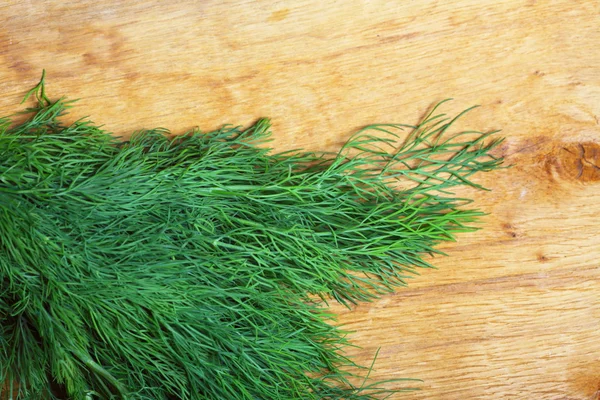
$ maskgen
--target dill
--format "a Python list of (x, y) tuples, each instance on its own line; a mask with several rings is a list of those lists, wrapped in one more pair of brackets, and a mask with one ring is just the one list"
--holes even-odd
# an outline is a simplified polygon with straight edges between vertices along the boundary
[(346, 305), (371, 300), (404, 284), (421, 267), (431, 267), (425, 256), (440, 253), (435, 246), (473, 228), (470, 224), (483, 214), (468, 207), (470, 200), (456, 197), (451, 189), (463, 185), (481, 187), (471, 180), (474, 173), (494, 170), (503, 162), (489, 153), (500, 141), (483, 132), (450, 132), (456, 120), (437, 113), (437, 106), (417, 125), (372, 125), (353, 135), (338, 153), (274, 152), (265, 146), (269, 136), (269, 121), (263, 118), (247, 129), (229, 126), (210, 132), (193, 131), (172, 138), (162, 129), (139, 131), (127, 141), (118, 140), (86, 119), (64, 125), (60, 118), (72, 104), (64, 99), (52, 101), (46, 95), (43, 80), (26, 95), (36, 97), (36, 106), (24, 110), (30, 117), (16, 127), (8, 117), (0, 120), (0, 381), (7, 382), (4, 395), (17, 399), (376, 399), (396, 391), (383, 389), (387, 382), (370, 382), (367, 371), (362, 386), (352, 385), (358, 377), (345, 371), (355, 364), (340, 351), (349, 344), (325, 306), (331, 298)]

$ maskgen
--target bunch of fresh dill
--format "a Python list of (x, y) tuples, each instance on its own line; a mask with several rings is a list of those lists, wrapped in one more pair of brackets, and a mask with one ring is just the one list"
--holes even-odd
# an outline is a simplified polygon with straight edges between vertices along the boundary
[(315, 154), (298, 151), (275, 154), (264, 146), (270, 125), (264, 118), (248, 129), (229, 127), (206, 133), (195, 131), (172, 138), (160, 129), (135, 133), (129, 141), (119, 141), (85, 119), (65, 126), (60, 117), (70, 105), (66, 100), (51, 101), (45, 94), (43, 80), (31, 92), (38, 100), (26, 122), (13, 126), (10, 117), (0, 120), (0, 382), (7, 382), (4, 395), (17, 399), (372, 399), (390, 393), (377, 384), (351, 385), (356, 377), (343, 371), (353, 363), (339, 352), (347, 344), (342, 331), (333, 326), (323, 300), (333, 298), (345, 304), (371, 299), (400, 285), (419, 267), (429, 267), (423, 256), (438, 253), (434, 246), (465, 230), (482, 213), (464, 207), (470, 201), (453, 196), (453, 186), (476, 185), (470, 179), (474, 173), (496, 169), (502, 161), (489, 154), (499, 140), (487, 140), (488, 132), (448, 132), (455, 120), (431, 113), (418, 125), (372, 125), (354, 135), (337, 154)]

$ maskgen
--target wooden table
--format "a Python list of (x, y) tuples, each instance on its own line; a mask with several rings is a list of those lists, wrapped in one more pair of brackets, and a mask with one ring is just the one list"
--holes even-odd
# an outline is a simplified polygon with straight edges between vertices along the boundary
[(3, 115), (14, 112), (25, 91), (36, 83), (45, 67), (49, 95), (81, 99), (69, 119), (87, 115), (116, 134), (125, 136), (135, 129), (164, 126), (177, 133), (197, 125), (208, 130), (226, 123), (248, 125), (260, 116), (272, 117), (275, 149), (335, 150), (358, 127), (377, 122), (416, 122), (433, 103), (450, 96), (456, 99), (443, 107), (450, 114), (477, 103), (483, 106), (463, 119), (461, 127), (484, 130), (501, 129), (506, 141), (500, 152), (513, 167), (478, 177), (492, 192), (463, 191), (476, 199), (476, 206), (488, 212), (478, 233), (461, 235), (458, 242), (442, 247), (451, 256), (433, 260), (439, 270), (425, 270), (408, 288), (352, 310), (335, 307), (340, 323), (357, 332), (350, 336), (361, 348), (348, 351), (359, 363), (369, 364), (377, 348), (381, 348), (372, 377), (379, 379), (414, 377), (423, 379), (422, 391), (393, 396), (398, 399), (597, 399), (600, 386), (600, 236), (600, 66), (600, 2), (593, 0), (507, 0), (323, 1), (309, 0), (261, 2), (247, 1), (44, 1), (10, 1), (0, 4), (0, 110)]

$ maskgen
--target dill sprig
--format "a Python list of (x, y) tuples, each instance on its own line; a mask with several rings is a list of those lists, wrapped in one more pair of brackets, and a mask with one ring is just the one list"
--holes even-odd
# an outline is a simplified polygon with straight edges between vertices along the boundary
[(193, 131), (172, 138), (163, 128), (134, 133), (128, 141), (120, 141), (86, 119), (64, 125), (60, 118), (71, 104), (63, 99), (52, 101), (46, 96), (43, 79), (28, 95), (36, 96), (36, 105), (25, 110), (31, 117), (14, 127), (10, 118), (0, 119), (0, 318), (0, 381), (8, 382), (4, 395), (17, 399), (373, 399), (393, 393), (382, 382), (355, 384), (357, 376), (344, 371), (355, 364), (340, 351), (349, 344), (325, 306), (330, 298), (347, 305), (374, 298), (405, 284), (418, 267), (431, 267), (425, 256), (441, 253), (435, 246), (473, 228), (470, 224), (483, 214), (468, 207), (469, 200), (453, 196), (452, 188), (462, 185), (481, 187), (470, 179), (475, 173), (493, 170), (503, 162), (489, 153), (501, 140), (487, 139), (491, 133), (450, 131), (459, 116), (448, 119), (435, 108), (417, 125), (372, 125), (356, 133), (337, 153), (275, 152), (267, 147), (270, 123), (264, 118), (248, 129), (229, 126), (210, 132)]

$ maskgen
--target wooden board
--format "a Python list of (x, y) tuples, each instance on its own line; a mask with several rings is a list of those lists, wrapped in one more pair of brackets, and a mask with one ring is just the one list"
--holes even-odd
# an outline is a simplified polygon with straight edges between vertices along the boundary
[(81, 99), (71, 118), (87, 115), (119, 136), (144, 127), (165, 126), (177, 133), (197, 125), (207, 130), (226, 123), (247, 125), (262, 115), (273, 118), (274, 146), (279, 150), (300, 147), (313, 150), (335, 150), (356, 128), (375, 122), (416, 122), (433, 103), (450, 96), (456, 99), (443, 108), (451, 114), (474, 104), (483, 106), (462, 120), (462, 128), (501, 129), (506, 141), (501, 151), (513, 168), (478, 177), (492, 192), (464, 191), (487, 213), (480, 232), (461, 236), (458, 242), (444, 247), (451, 257), (433, 260), (440, 269), (423, 271), (407, 289), (349, 311), (336, 306), (340, 323), (357, 332), (350, 336), (362, 349), (348, 350), (360, 363), (369, 364), (378, 347), (382, 348), (372, 376), (379, 379), (407, 377), (423, 378), (422, 391), (394, 396), (399, 399), (555, 399), (586, 400), (597, 398), (600, 387), (600, 240), (597, 233), (600, 225), (600, 34), (600, 2), (593, 0), (507, 0), (323, 1), (309, 0), (261, 2), (247, 1), (47, 1), (43, 2), (10, 0), (0, 5), (0, 112), (8, 115), (46, 68), (49, 94)]

